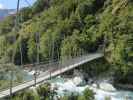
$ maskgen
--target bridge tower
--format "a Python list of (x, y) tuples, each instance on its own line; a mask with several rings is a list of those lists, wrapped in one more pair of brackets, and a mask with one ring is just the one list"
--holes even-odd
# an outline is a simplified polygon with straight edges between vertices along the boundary
[[(18, 31), (19, 27), (19, 17), (18, 19), (19, 15), (19, 10), (20, 4), (20, 0), (18, 0), (17, 3), (17, 9), (15, 23), (15, 27), (14, 32), (16, 33)], [(14, 73), (13, 69), (11, 69), (10, 74), (11, 74), (10, 85), (10, 99), (12, 99), (12, 94), (13, 80), (13, 75)], [(14, 65), (14, 59), (16, 52), (17, 51), (13, 51), (12, 57), (11, 60), (11, 64), (13, 68)], [(16, 36), (12, 38), (13, 44), (16, 40)], [(14, 47), (15, 49), (15, 44)]]

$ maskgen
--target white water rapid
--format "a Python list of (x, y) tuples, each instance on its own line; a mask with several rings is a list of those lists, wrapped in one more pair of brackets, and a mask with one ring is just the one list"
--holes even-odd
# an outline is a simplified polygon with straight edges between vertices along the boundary
[(78, 77), (74, 77), (73, 79), (64, 79), (60, 77), (57, 77), (57, 78), (51, 81), (52, 87), (53, 88), (57, 87), (55, 88), (57, 88), (56, 93), (57, 91), (58, 96), (69, 95), (72, 93), (79, 94), (83, 92), (86, 88), (90, 88), (92, 90), (96, 93), (95, 95), (95, 99), (98, 100), (105, 100), (106, 96), (107, 97), (111, 98), (111, 100), (125, 100), (126, 97), (126, 100), (133, 100), (133, 92), (128, 91), (116, 90), (111, 84), (107, 83), (100, 83), (99, 86), (92, 84), (94, 85), (87, 85), (81, 86), (79, 85), (83, 82), (82, 78)]

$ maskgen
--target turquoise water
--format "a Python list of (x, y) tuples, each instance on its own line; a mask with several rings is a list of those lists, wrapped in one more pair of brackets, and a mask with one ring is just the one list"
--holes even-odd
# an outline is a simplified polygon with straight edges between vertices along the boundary
[[(29, 81), (33, 79), (33, 76), (28, 74), (27, 72), (20, 70), (22, 71), (18, 71), (18, 73), (13, 73), (13, 80), (17, 80), (17, 78), (19, 78), (25, 81)], [(10, 80), (11, 78), (11, 73), (6, 73), (5, 76), (7, 80)]]
[[(88, 87), (92, 87), (87, 85), (81, 86), (77, 86), (71, 81), (73, 80), (68, 80), (61, 78), (57, 77), (55, 78), (50, 81), (49, 82), (53, 84), (57, 84), (56, 85), (58, 88), (57, 92), (59, 96), (60, 95), (61, 96), (66, 95), (70, 95), (72, 93), (79, 94), (77, 93), (81, 93)], [(90, 88), (96, 93), (95, 98), (97, 100), (105, 100), (105, 97), (111, 97), (111, 100), (125, 100), (124, 98), (127, 97), (129, 98), (127, 99), (126, 100), (133, 100), (133, 92), (131, 91), (117, 90), (114, 92), (110, 92), (101, 90), (96, 88), (94, 89)]]
[(54, 77), (56, 78), (52, 78), (51, 80), (47, 80), (51, 83), (58, 83), (56, 82), (61, 83), (63, 83), (61, 84), (65, 83), (65, 79), (58, 77)]
[(25, 81), (29, 81), (33, 79), (33, 75), (30, 75), (26, 72), (24, 70), (22, 73), (24, 82)]
[[(112, 100), (133, 100), (133, 92), (131, 91), (118, 90), (115, 92), (109, 92), (101, 90), (99, 90), (97, 89), (95, 97), (96, 97), (96, 100), (104, 100), (106, 96), (107, 97), (110, 97), (111, 99)], [(127, 97), (129, 99), (124, 99)]]

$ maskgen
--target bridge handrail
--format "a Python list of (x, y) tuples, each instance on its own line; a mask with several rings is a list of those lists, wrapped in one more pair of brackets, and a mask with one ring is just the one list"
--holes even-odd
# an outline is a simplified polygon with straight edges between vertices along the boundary
[[(71, 65), (76, 63), (78, 61), (83, 60), (87, 57), (91, 55), (97, 54), (96, 53), (92, 54), (83, 55), (73, 58), (75, 59), (70, 59), (71, 63), (70, 62), (68, 66), (66, 63), (63, 67), (61, 63), (61, 66), (60, 70), (62, 70), (62, 69), (67, 67)], [(22, 82), (18, 82), (18, 84), (12, 87), (14, 88), (25, 83), (27, 83), (35, 80), (33, 79), (30, 80)], [(2, 89), (0, 89), (0, 92), (4, 91), (9, 89), (9, 87)], [(45, 77), (43, 76), (39, 77), (37, 77), (37, 79), (40, 78)], [(57, 62), (55, 63), (58, 63), (60, 62), (60, 60)], [(58, 67), (57, 70), (59, 70)], [(75, 61), (72, 60), (77, 60)], [(67, 61), (69, 61), (68, 59)], [(44, 64), (43, 63), (43, 65), (44, 65)], [(47, 70), (46, 69), (46, 71), (47, 71)], [(33, 83), (33, 85), (34, 85), (34, 84)]]

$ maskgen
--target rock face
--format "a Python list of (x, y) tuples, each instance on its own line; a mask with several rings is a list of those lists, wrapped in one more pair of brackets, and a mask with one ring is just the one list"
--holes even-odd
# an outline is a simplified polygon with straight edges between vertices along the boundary
[(6, 16), (11, 15), (15, 13), (15, 10), (13, 9), (0, 9), (0, 20), (3, 20)]

